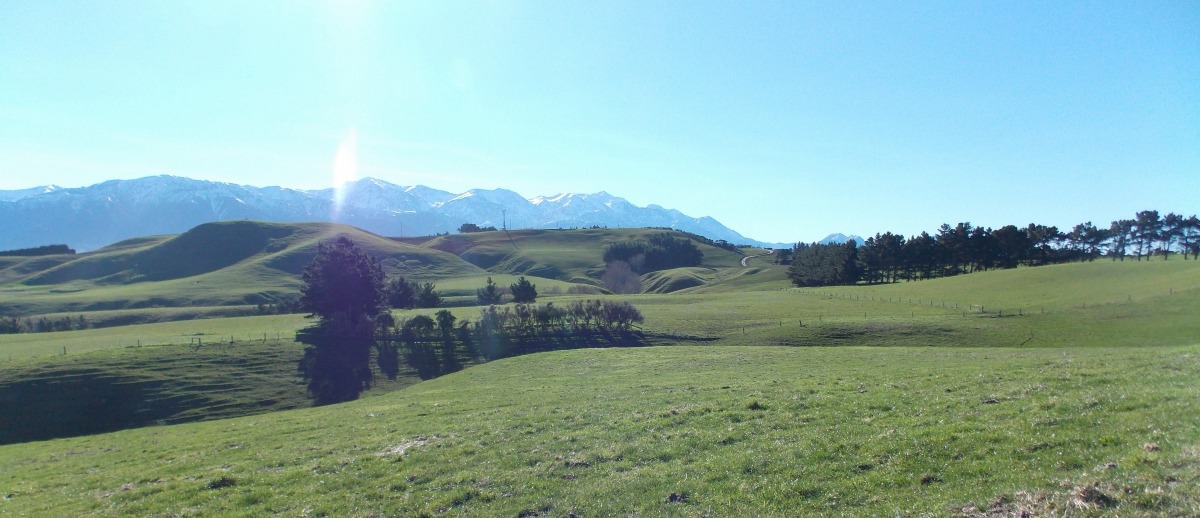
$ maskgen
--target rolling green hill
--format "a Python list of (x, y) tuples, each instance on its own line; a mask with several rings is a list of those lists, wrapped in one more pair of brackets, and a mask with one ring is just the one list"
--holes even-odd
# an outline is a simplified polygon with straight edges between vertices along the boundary
[(0, 274), (0, 313), (17, 316), (163, 307), (197, 307), (265, 304), (296, 293), (300, 285), (299, 274), (315, 255), (318, 243), (346, 236), (378, 258), (389, 275), (406, 275), (412, 278), (435, 280), (484, 273), (477, 268), (452, 255), (432, 249), (390, 240), (348, 226), (322, 223), (284, 224), (239, 221), (204, 224), (180, 235), (126, 241), (86, 254), (33, 258), (23, 261), (9, 261)]
[[(669, 231), (658, 229), (580, 229), (576, 230), (526, 230), (487, 232), (442, 236), (428, 242), (426, 246), (454, 254), (473, 264), (493, 272), (533, 276), (594, 285), (606, 268), (602, 258), (605, 246), (612, 243), (642, 239)], [(696, 245), (704, 255), (702, 265), (707, 268), (726, 268), (739, 266), (742, 255), (696, 241)], [(687, 237), (685, 233), (672, 233), (681, 237)]]
[[(243, 307), (240, 313), (226, 309), (225, 314), (249, 314), (255, 304), (265, 304), (296, 293), (300, 285), (299, 273), (314, 258), (318, 243), (346, 236), (380, 260), (387, 275), (401, 275), (424, 282), (437, 282), (451, 304), (471, 304), (474, 292), (491, 273), (505, 286), (519, 276), (540, 277), (543, 288), (565, 293), (575, 286), (581, 291), (597, 292), (605, 266), (601, 259), (606, 244), (665, 232), (651, 229), (530, 230), (453, 235), (418, 239), (389, 239), (343, 225), (321, 223), (293, 224), (234, 221), (204, 224), (176, 236), (157, 236), (128, 240), (86, 254), (0, 259), (0, 315), (22, 317), (156, 308)], [(700, 273), (656, 272), (645, 281), (652, 291), (663, 292), (721, 282), (725, 270), (731, 277), (745, 273), (738, 263), (742, 255), (697, 242), (705, 257)], [(658, 281), (663, 276), (688, 278), (684, 283)]]

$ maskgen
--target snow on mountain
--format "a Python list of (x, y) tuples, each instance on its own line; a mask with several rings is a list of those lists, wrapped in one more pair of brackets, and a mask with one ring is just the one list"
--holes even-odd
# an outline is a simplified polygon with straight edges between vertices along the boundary
[(38, 195), (50, 193), (61, 189), (61, 187), (54, 185), (47, 185), (27, 189), (3, 191), (0, 191), (0, 202), (9, 201), (16, 201), (25, 198)]
[(591, 194), (564, 193), (527, 199), (506, 189), (473, 189), (457, 195), (423, 186), (401, 186), (369, 177), (341, 186), (341, 207), (335, 207), (336, 189), (302, 190), (276, 186), (257, 187), (163, 175), (130, 180), (114, 180), (79, 188), (40, 187), (15, 191), (0, 191), (0, 220), (8, 224), (0, 236), (0, 250), (61, 243), (86, 251), (131, 237), (179, 233), (205, 222), (235, 219), (250, 219), (281, 222), (334, 221), (350, 224), (386, 236), (413, 236), (455, 231), (463, 223), (510, 228), (649, 227), (675, 228), (739, 244), (768, 245), (748, 239), (709, 217), (697, 218), (656, 205), (638, 207), (622, 198), (603, 192)]
[(852, 240), (856, 242), (856, 245), (862, 245), (865, 241), (865, 239), (856, 235), (847, 235), (840, 233), (834, 233), (827, 236), (818, 242), (821, 244), (843, 244)]

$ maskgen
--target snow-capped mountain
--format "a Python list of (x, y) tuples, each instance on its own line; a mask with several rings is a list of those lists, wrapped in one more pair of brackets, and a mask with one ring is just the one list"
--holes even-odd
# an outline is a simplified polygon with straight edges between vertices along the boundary
[(697, 218), (656, 205), (639, 207), (609, 193), (581, 194), (566, 193), (529, 199), (505, 189), (475, 189), (456, 194), (423, 186), (401, 186), (370, 177), (347, 184), (340, 189), (303, 190), (280, 187), (257, 187), (163, 175), (130, 180), (114, 180), (79, 188), (49, 186), (0, 192), (0, 251), (62, 243), (84, 252), (132, 237), (180, 233), (205, 222), (240, 219), (286, 222), (329, 221), (350, 224), (384, 236), (412, 236), (454, 231), (464, 223), (510, 228), (643, 227), (668, 227), (738, 244), (778, 246), (749, 239), (709, 217)]
[(847, 235), (840, 233), (834, 233), (827, 236), (818, 242), (821, 244), (843, 244), (849, 241), (855, 241), (856, 245), (860, 246), (865, 243), (865, 239), (856, 235)]
[(32, 196), (52, 192), (62, 188), (55, 185), (48, 185), (34, 188), (16, 190), (0, 191), (0, 201), (15, 201)]

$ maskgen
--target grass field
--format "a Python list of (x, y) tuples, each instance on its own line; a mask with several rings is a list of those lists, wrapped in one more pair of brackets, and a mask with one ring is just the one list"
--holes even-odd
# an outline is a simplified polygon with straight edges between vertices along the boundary
[(498, 361), (378, 397), (347, 404), (179, 426), (157, 427), (66, 440), (0, 446), (0, 510), (3, 514), (409, 516), (429, 515), (576, 516), (952, 515), (1030, 509), (1037, 515), (1194, 515), (1200, 511), (1200, 347), (1074, 349), (677, 347), (564, 351)]
[(63, 332), (0, 335), (0, 368), (3, 361), (39, 356), (73, 355), (90, 351), (145, 345), (211, 343), (228, 342), (231, 337), (236, 341), (250, 341), (264, 339), (293, 341), (297, 329), (310, 325), (312, 321), (299, 314), (227, 318), (206, 318)]

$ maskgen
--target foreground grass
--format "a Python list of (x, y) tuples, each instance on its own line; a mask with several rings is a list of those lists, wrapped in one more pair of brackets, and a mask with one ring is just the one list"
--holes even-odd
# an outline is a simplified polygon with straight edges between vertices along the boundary
[(854, 514), (859, 515), (945, 515), (1028, 510), (1038, 515), (1142, 514), (1192, 516), (1200, 510), (1200, 345), (1182, 347), (1057, 349), (680, 347), (562, 351), (498, 361), (378, 397), (342, 405), (226, 420), (0, 447), (0, 514), (89, 515), (285, 515), (334, 516), (467, 514), (487, 516), (740, 515)]

